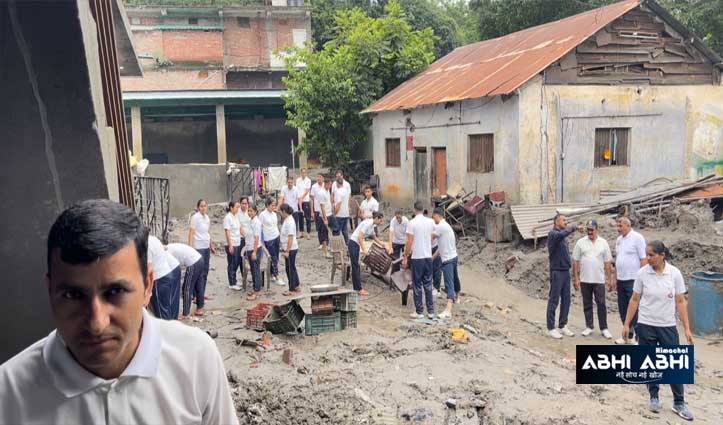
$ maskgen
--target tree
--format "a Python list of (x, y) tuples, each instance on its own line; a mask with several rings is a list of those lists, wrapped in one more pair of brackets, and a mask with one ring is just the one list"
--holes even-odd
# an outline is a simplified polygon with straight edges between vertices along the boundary
[(723, 1), (719, 0), (659, 0), (660, 4), (682, 23), (697, 35), (702, 38), (706, 45), (719, 54), (723, 54)]
[(286, 62), (289, 74), (284, 80), (288, 91), (284, 97), (288, 125), (303, 129), (307, 136), (300, 149), (320, 158), (326, 165), (334, 165), (349, 159), (349, 155), (354, 146), (366, 140), (370, 119), (359, 112), (378, 98), (423, 69), (434, 59), (434, 36), (431, 29), (414, 30), (406, 20), (403, 10), (396, 1), (391, 1), (384, 7), (384, 14), (378, 18), (372, 18), (360, 8), (337, 11), (335, 17), (336, 37), (327, 42), (321, 51), (315, 52), (305, 49), (293, 49), (286, 52)]

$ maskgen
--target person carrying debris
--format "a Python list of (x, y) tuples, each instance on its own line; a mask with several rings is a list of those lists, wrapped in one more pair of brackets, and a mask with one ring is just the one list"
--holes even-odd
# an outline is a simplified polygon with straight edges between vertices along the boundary
[(312, 209), (311, 210), (311, 219), (315, 221), (319, 244), (319, 249), (323, 251), (325, 257), (329, 257), (328, 248), (329, 239), (328, 226), (329, 221), (326, 214), (331, 214), (330, 197), (325, 180), (324, 175), (320, 172), (317, 176), (317, 182), (312, 187), (310, 197)]
[[(563, 335), (571, 337), (575, 335), (567, 326), (569, 310), (571, 302), (570, 275), (571, 261), (568, 248), (567, 237), (577, 230), (582, 234), (584, 230), (583, 226), (568, 225), (566, 217), (559, 213), (554, 216), (553, 229), (549, 232), (547, 243), (550, 267), (550, 287), (547, 306), (546, 317), (548, 335), (555, 339), (561, 339)], [(559, 303), (560, 309), (558, 325), (559, 330), (555, 328), (555, 313)]]
[(289, 290), (283, 294), (288, 296), (300, 293), (299, 279), (296, 267), (296, 259), (298, 251), (298, 243), (296, 235), (297, 229), (295, 221), (293, 217), (293, 208), (288, 204), (285, 203), (280, 206), (281, 216), (283, 221), (280, 232), (281, 246), (285, 260), (285, 269), (288, 281)]
[(178, 318), (180, 297), (181, 277), (180, 263), (169, 253), (164, 249), (162, 243), (157, 237), (150, 235), (148, 238), (148, 258), (157, 274), (154, 275), (154, 286), (151, 299), (151, 304), (153, 308), (155, 315), (159, 318), (167, 320), (175, 320)]
[(449, 319), (452, 315), (452, 306), (461, 291), (461, 287), (457, 265), (458, 260), (456, 248), (456, 238), (453, 230), (444, 218), (444, 211), (440, 208), (435, 208), (433, 212), (433, 219), (436, 224), (433, 235), (438, 241), (438, 250), (433, 256), (439, 257), (441, 261), (441, 270), (444, 276), (444, 280), (447, 298), (447, 305), (445, 310), (437, 316), (441, 319)]
[(204, 314), (205, 296), (205, 291), (210, 264), (210, 257), (211, 253), (216, 254), (215, 247), (210, 237), (209, 228), (210, 230), (210, 218), (207, 214), (207, 204), (205, 200), (199, 199), (197, 203), (197, 212), (192, 215), (189, 228), (188, 245), (191, 246), (201, 254), (204, 260), (204, 268), (201, 274), (201, 278), (197, 286), (192, 293), (196, 301), (196, 310), (193, 315), (201, 316)]
[(312, 184), (307, 175), (307, 169), (303, 167), (300, 171), (301, 176), (296, 179), (295, 184), (300, 195), (301, 205), (301, 213), (299, 216), (298, 224), (300, 233), (298, 237), (303, 238), (304, 234), (304, 224), (306, 224), (306, 236), (307, 240), (311, 240), (311, 215), (310, 196)]
[[(633, 294), (633, 287), (635, 279), (639, 270), (647, 264), (647, 259), (645, 249), (646, 245), (644, 237), (639, 233), (633, 230), (629, 218), (625, 217), (620, 217), (617, 221), (617, 230), (619, 235), (616, 241), (616, 282), (617, 298), (619, 313), (621, 320), (624, 324), (629, 301)], [(630, 326), (630, 331), (627, 339), (632, 341), (635, 327), (637, 323), (637, 313), (632, 319)], [(626, 340), (622, 337), (615, 340), (615, 344), (625, 344)]]
[(371, 237), (374, 241), (382, 246), (386, 246), (376, 235), (375, 227), (380, 224), (383, 217), (382, 213), (374, 212), (371, 218), (362, 220), (352, 234), (347, 244), (350, 259), (353, 288), (361, 296), (369, 296), (368, 292), (362, 288), (361, 283), (359, 259), (360, 251), (364, 253), (364, 255), (368, 255), (368, 251), (364, 246), (364, 242), (365, 238)]
[(47, 273), (45, 278), (55, 330), (0, 366), (0, 424), (90, 424), (111, 423), (166, 424), (185, 423), (234, 425), (238, 422), (222, 358), (214, 341), (202, 330), (173, 321), (158, 320), (145, 311), (153, 292), (155, 270), (148, 257), (148, 231), (131, 208), (109, 200), (86, 200), (69, 207), (55, 221), (47, 237)]
[(180, 243), (171, 243), (163, 247), (168, 253), (172, 255), (181, 265), (185, 267), (185, 272), (181, 288), (182, 310), (181, 314), (178, 316), (178, 320), (185, 320), (190, 314), (191, 305), (193, 290), (200, 280), (202, 271), (204, 266), (202, 257), (200, 253), (188, 245)]
[[(634, 281), (633, 293), (626, 312), (626, 316), (621, 335), (624, 340), (628, 339), (633, 318), (638, 315), (636, 334), (640, 345), (679, 345), (679, 336), (677, 328), (676, 313), (682, 323), (687, 342), (692, 345), (694, 342), (688, 318), (685, 283), (680, 270), (668, 262), (670, 254), (663, 242), (657, 240), (647, 243), (646, 248), (647, 265), (639, 270)], [(695, 418), (684, 401), (684, 386), (680, 384), (670, 384), (674, 400), (672, 410), (685, 420), (691, 421)], [(658, 384), (647, 384), (650, 398), (649, 410), (657, 414), (661, 407)]]
[(280, 286), (287, 285), (278, 276), (279, 272), (278, 267), (280, 248), (280, 235), (278, 225), (278, 217), (276, 213), (277, 203), (273, 197), (268, 197), (265, 202), (266, 207), (264, 211), (259, 214), (259, 220), (262, 226), (262, 235), (264, 244), (269, 254), (270, 265), (271, 281)]
[(424, 205), (419, 201), (414, 204), (414, 217), (408, 224), (406, 231), (406, 241), (403, 256), (402, 267), (407, 268), (411, 254), (411, 267), (414, 303), (415, 303), (415, 311), (409, 316), (414, 319), (424, 318), (424, 304), (426, 300), (427, 315), (430, 319), (434, 318), (434, 307), (432, 279), (432, 236), (435, 224), (432, 219), (424, 216)]
[[(394, 260), (399, 259), (404, 249), (406, 238), (406, 231), (409, 221), (407, 217), (403, 215), (402, 210), (395, 210), (395, 217), (390, 220), (389, 231), (389, 245), (392, 250)], [(395, 262), (392, 267), (392, 273), (393, 273), (399, 270), (401, 266), (401, 262)]]
[(602, 335), (607, 339), (612, 339), (612, 335), (608, 329), (607, 322), (607, 313), (605, 297), (606, 283), (608, 290), (614, 290), (614, 284), (611, 267), (612, 255), (607, 241), (598, 235), (598, 225), (596, 220), (591, 220), (586, 223), (586, 236), (578, 240), (573, 251), (573, 267), (574, 289), (582, 291), (584, 317), (585, 315), (586, 328), (581, 334), (588, 337), (594, 330), (593, 311), (593, 297), (597, 306), (598, 320)]
[(228, 203), (227, 213), (223, 221), (223, 225), (226, 243), (225, 247), (225, 251), (227, 255), (227, 268), (228, 288), (234, 290), (238, 291), (243, 288), (237, 284), (237, 272), (240, 266), (242, 266), (241, 259), (242, 237), (241, 224), (237, 216), (240, 206), (239, 202), (232, 201)]

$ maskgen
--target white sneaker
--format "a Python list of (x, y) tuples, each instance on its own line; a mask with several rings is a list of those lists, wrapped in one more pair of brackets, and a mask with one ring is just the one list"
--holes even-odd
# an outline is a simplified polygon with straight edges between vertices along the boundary
[(438, 315), (438, 318), (441, 319), (450, 319), (452, 316), (451, 312), (449, 310), (445, 309), (443, 312)]
[(587, 328), (583, 331), (582, 331), (581, 335), (585, 337), (591, 335), (593, 331), (593, 329)]
[(412, 319), (420, 319), (424, 318), (424, 316), (423, 314), (419, 314), (415, 312), (414, 312), (409, 315), (409, 317)]
[(241, 286), (235, 285), (229, 285), (228, 288), (232, 290), (239, 291), (243, 289)]
[(557, 329), (553, 329), (548, 331), (548, 334), (551, 338), (556, 339), (562, 339), (563, 337), (563, 336)]
[(575, 333), (570, 330), (569, 329), (566, 325), (565, 327), (559, 329), (559, 332), (568, 337), (574, 337), (575, 335)]
[(603, 337), (605, 337), (607, 339), (612, 339), (613, 337), (611, 333), (608, 329), (603, 329), (601, 333), (602, 333)]
[(432, 319), (432, 320), (436, 318), (434, 313), (427, 313), (427, 317), (428, 319)]
[(435, 289), (433, 289), (432, 294), (434, 296), (439, 296), (440, 292), (439, 290)]
[(629, 343), (621, 337), (615, 340), (614, 343), (618, 345), (624, 345)]
[(275, 279), (275, 284), (279, 286), (285, 286), (287, 285), (282, 279), (278, 278)]
[(322, 250), (324, 246), (323, 245), (319, 245), (317, 249), (320, 250)]

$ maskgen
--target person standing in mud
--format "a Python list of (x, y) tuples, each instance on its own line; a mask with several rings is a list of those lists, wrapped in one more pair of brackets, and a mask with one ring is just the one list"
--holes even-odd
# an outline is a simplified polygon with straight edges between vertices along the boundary
[[(432, 292), (433, 288), (432, 283), (432, 236), (435, 225), (434, 221), (423, 214), (424, 208), (422, 202), (415, 202), (414, 207), (414, 217), (409, 223), (406, 230), (406, 241), (403, 256), (402, 267), (407, 268), (408, 262), (411, 261), (412, 282), (415, 311), (409, 315), (414, 319), (420, 319), (424, 317), (424, 304), (426, 304), (428, 318), (434, 319), (434, 302)], [(408, 259), (411, 254), (411, 260)]]
[[(583, 226), (568, 225), (566, 217), (558, 213), (554, 218), (553, 229), (549, 232), (547, 243), (550, 266), (550, 287), (546, 315), (548, 335), (555, 339), (561, 339), (563, 335), (571, 337), (575, 334), (567, 327), (568, 317), (571, 301), (570, 275), (571, 261), (567, 241), (567, 237), (577, 229), (581, 234), (584, 230)], [(559, 303), (560, 307), (558, 329), (555, 328), (555, 313)]]
[[(646, 244), (644, 237), (639, 233), (632, 229), (629, 217), (620, 217), (617, 221), (617, 228), (619, 235), (616, 241), (616, 283), (618, 307), (620, 316), (623, 323), (625, 322), (625, 317), (630, 299), (633, 293), (633, 287), (635, 279), (639, 270), (647, 264), (647, 259), (645, 250)], [(637, 323), (637, 313), (633, 318), (630, 324), (629, 340), (633, 339), (634, 330)], [(626, 340), (622, 338), (618, 338), (615, 342), (617, 344), (625, 344)]]

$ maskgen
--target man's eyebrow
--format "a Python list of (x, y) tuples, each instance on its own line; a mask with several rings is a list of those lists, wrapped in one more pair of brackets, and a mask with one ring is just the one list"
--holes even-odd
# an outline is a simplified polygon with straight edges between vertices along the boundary
[(70, 283), (66, 282), (62, 282), (55, 286), (55, 290), (58, 291), (65, 291), (70, 290), (82, 292), (86, 293), (86, 290), (82, 287), (75, 284)]
[(123, 289), (131, 290), (133, 287), (132, 283), (125, 279), (121, 278), (105, 283), (102, 284), (100, 289), (108, 289), (110, 288), (119, 286), (125, 288)]

